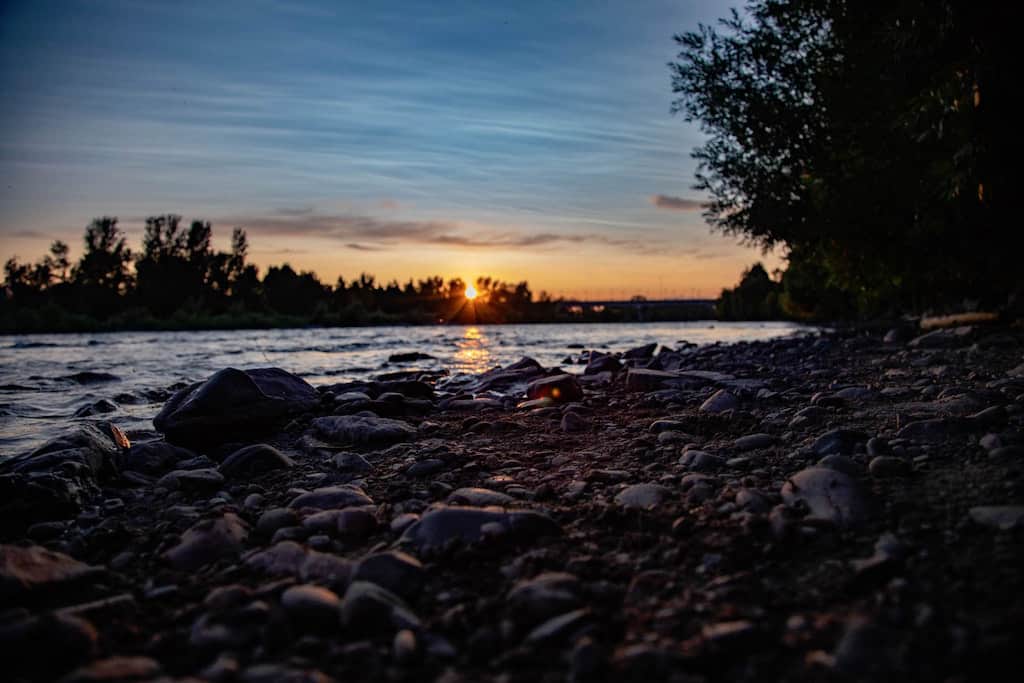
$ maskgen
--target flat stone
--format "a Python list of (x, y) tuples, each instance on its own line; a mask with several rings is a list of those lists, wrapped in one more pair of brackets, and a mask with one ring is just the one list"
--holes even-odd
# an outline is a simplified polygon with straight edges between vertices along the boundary
[(1024, 505), (1002, 505), (1000, 506), (978, 506), (970, 509), (969, 514), (972, 520), (979, 524), (1003, 530), (1009, 530), (1017, 527), (1024, 526)]
[(615, 502), (626, 509), (641, 509), (648, 510), (656, 507), (671, 495), (671, 490), (661, 485), (652, 483), (642, 483), (629, 486), (622, 490), (615, 498)]
[(777, 438), (772, 435), (764, 433), (756, 433), (737, 438), (733, 444), (734, 448), (742, 452), (752, 450), (766, 448), (772, 446), (777, 442)]
[(243, 544), (249, 533), (249, 526), (234, 513), (226, 513), (221, 518), (203, 520), (193, 526), (182, 535), (180, 542), (166, 553), (167, 558), (176, 569), (183, 570), (195, 570), (220, 558), (236, 554), (241, 551)]
[(336, 509), (355, 506), (372, 505), (373, 501), (362, 489), (349, 485), (338, 485), (329, 487), (319, 488), (307, 493), (299, 495), (290, 502), (288, 507), (294, 509), (310, 508), (315, 509)]
[(333, 443), (341, 443), (369, 447), (382, 447), (413, 439), (416, 435), (416, 430), (406, 422), (394, 419), (358, 414), (321, 417), (313, 420), (312, 426), (317, 435)]
[(953, 418), (935, 418), (911, 422), (903, 427), (897, 433), (895, 437), (927, 443), (941, 443), (951, 438), (958, 437), (965, 433), (966, 422), (962, 420)]
[(626, 380), (626, 390), (630, 392), (652, 392), (663, 388), (666, 382), (674, 381), (678, 382), (680, 377), (675, 373), (658, 370), (641, 368), (631, 368), (627, 371)]
[(506, 506), (515, 502), (515, 499), (506, 494), (484, 488), (475, 487), (459, 488), (448, 496), (448, 504), (456, 504), (482, 507), (485, 506)]
[(152, 658), (140, 656), (116, 656), (98, 660), (73, 671), (60, 679), (60, 683), (101, 683), (119, 681), (126, 681), (149, 680), (160, 674), (162, 669), (159, 663)]
[(830, 522), (841, 528), (850, 528), (860, 525), (868, 518), (871, 507), (869, 500), (855, 479), (840, 471), (822, 467), (812, 467), (801, 471), (789, 478), (781, 489), (782, 500), (791, 507), (799, 503), (805, 504), (809, 510), (811, 519)]

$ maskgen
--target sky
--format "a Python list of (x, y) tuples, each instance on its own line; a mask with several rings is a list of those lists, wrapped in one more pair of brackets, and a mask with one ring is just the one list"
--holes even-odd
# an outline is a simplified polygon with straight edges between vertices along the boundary
[(774, 269), (780, 260), (712, 232), (700, 215), (704, 196), (692, 189), (696, 166), (689, 153), (704, 140), (698, 126), (668, 113), (673, 97), (667, 63), (679, 52), (671, 36), (726, 15), (732, 1), (636, 0), (617, 2), (372, 2), (249, 0), (239, 2), (130, 0), (0, 2), (0, 188), (0, 258), (38, 259), (55, 238), (68, 242), (77, 258), (84, 228), (94, 216), (116, 215), (134, 248), (140, 244), (144, 217), (168, 212), (213, 222), (216, 247), (226, 248), (233, 226), (247, 230), (251, 260), (262, 267), (285, 262), (315, 272), (327, 283), (369, 272), (382, 281), (439, 275), (472, 280), (483, 274), (509, 281), (529, 280), (532, 291), (592, 299), (715, 296), (757, 259)]

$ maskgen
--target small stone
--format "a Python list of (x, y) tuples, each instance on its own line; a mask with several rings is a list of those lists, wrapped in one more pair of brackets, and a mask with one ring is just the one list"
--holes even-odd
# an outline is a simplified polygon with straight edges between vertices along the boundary
[(540, 574), (532, 579), (517, 583), (508, 594), (506, 601), (517, 621), (530, 626), (579, 607), (579, 581), (576, 576), (562, 572), (549, 572)]
[(416, 659), (418, 646), (415, 633), (409, 629), (401, 629), (395, 635), (392, 648), (393, 650), (395, 661), (401, 665), (407, 665), (412, 663)]
[(368, 472), (373, 469), (373, 465), (358, 453), (344, 451), (336, 454), (333, 458), (333, 464), (340, 472), (353, 472), (357, 473)]
[(192, 470), (177, 470), (167, 473), (156, 482), (156, 486), (170, 490), (181, 490), (187, 492), (214, 492), (223, 486), (225, 480), (223, 475), (213, 468), (204, 468)]
[(456, 489), (448, 498), (448, 503), (473, 506), (506, 506), (515, 502), (515, 499), (506, 494), (484, 488), (474, 487)]
[(479, 508), (473, 507), (438, 507), (429, 511), (407, 529), (400, 540), (401, 543), (411, 545), (421, 552), (429, 552), (442, 549), (450, 542), (477, 543), (493, 532), (525, 539), (543, 535), (555, 535), (561, 532), (559, 525), (547, 515), (532, 511), (509, 511), (492, 507)]
[(275, 448), (266, 444), (254, 444), (235, 451), (224, 460), (219, 467), (219, 471), (226, 477), (236, 478), (253, 476), (280, 469), (286, 469), (294, 466), (295, 462)]
[(734, 448), (742, 452), (752, 450), (766, 448), (775, 444), (778, 439), (770, 434), (762, 433), (757, 433), (740, 437), (734, 441)]
[(683, 453), (679, 460), (679, 464), (694, 472), (711, 472), (719, 470), (727, 464), (724, 458), (699, 450), (688, 450)]
[(287, 508), (273, 508), (262, 513), (257, 522), (256, 529), (257, 533), (264, 536), (273, 536), (275, 532), (282, 528), (291, 527), (298, 524), (299, 518), (295, 511)]
[(155, 660), (147, 657), (137, 656), (116, 656), (95, 661), (68, 674), (64, 678), (60, 679), (60, 683), (102, 683), (112, 681), (147, 680), (161, 674), (161, 665)]
[(642, 483), (629, 486), (621, 491), (615, 498), (616, 503), (627, 509), (638, 509), (649, 510), (658, 506), (671, 495), (671, 491), (662, 485), (651, 483)]
[(419, 629), (419, 619), (397, 595), (376, 584), (364, 581), (353, 581), (346, 591), (341, 610), (342, 620), (346, 627), (355, 628), (368, 632), (378, 632), (384, 630)]
[(657, 391), (665, 387), (666, 382), (676, 382), (680, 381), (680, 376), (674, 373), (651, 369), (637, 368), (631, 368), (627, 371), (626, 378), (626, 390), (629, 392), (642, 392), (647, 393)]
[(702, 413), (713, 414), (720, 414), (738, 408), (739, 402), (737, 398), (725, 389), (722, 389), (717, 391), (704, 401), (698, 410)]
[(318, 488), (311, 492), (299, 495), (290, 502), (288, 507), (294, 509), (310, 508), (315, 509), (335, 509), (355, 506), (372, 505), (374, 501), (361, 489), (351, 485), (344, 484), (330, 487)]
[(534, 400), (544, 398), (549, 398), (556, 402), (567, 403), (582, 400), (583, 392), (577, 380), (573, 375), (563, 373), (535, 380), (527, 386), (527, 399)]
[(218, 519), (201, 521), (184, 533), (179, 544), (167, 551), (166, 556), (173, 566), (181, 570), (195, 570), (222, 557), (238, 553), (249, 533), (249, 526), (233, 513), (227, 513)]
[(560, 424), (560, 428), (567, 433), (577, 433), (587, 431), (591, 426), (589, 421), (572, 411), (568, 411), (563, 416)]
[(856, 444), (867, 442), (868, 436), (860, 431), (847, 429), (834, 429), (818, 437), (812, 445), (812, 449), (817, 456), (824, 456), (832, 454), (843, 455), (853, 454)]
[(339, 622), (341, 600), (334, 592), (322, 587), (308, 584), (303, 584), (287, 588), (281, 595), (281, 605), (298, 624), (318, 628), (336, 626)]
[(419, 560), (405, 553), (397, 551), (389, 551), (366, 556), (357, 563), (352, 575), (353, 581), (370, 581), (408, 600), (415, 600), (419, 594), (425, 579), (425, 571)]
[(901, 458), (890, 456), (877, 456), (869, 462), (868, 469), (872, 476), (880, 478), (897, 477), (906, 476), (910, 474), (912, 469), (909, 463), (905, 460)]
[(781, 492), (783, 500), (787, 505), (805, 504), (809, 510), (811, 519), (831, 522), (841, 528), (854, 527), (864, 522), (868, 517), (871, 506), (867, 497), (855, 480), (845, 473), (822, 467), (812, 467), (801, 471), (789, 478), (783, 486)]
[(0, 545), (0, 598), (12, 605), (39, 594), (53, 592), (94, 580), (102, 576), (105, 572), (103, 568), (86, 564), (62, 553), (50, 551), (40, 546), (31, 546), (26, 548), (10, 545)]
[(1002, 505), (1000, 506), (979, 506), (969, 509), (970, 518), (976, 523), (1006, 531), (1024, 525), (1024, 505)]
[(373, 507), (352, 507), (341, 510), (337, 518), (337, 532), (340, 537), (349, 539), (364, 538), (372, 533), (377, 528), (377, 521)]

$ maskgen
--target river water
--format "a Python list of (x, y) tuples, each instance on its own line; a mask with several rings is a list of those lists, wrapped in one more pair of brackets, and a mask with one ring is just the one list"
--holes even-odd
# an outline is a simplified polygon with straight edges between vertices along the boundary
[[(561, 366), (579, 372), (582, 366), (563, 363), (583, 348), (619, 351), (654, 342), (673, 348), (684, 342), (703, 344), (762, 340), (806, 332), (811, 328), (785, 322), (737, 323), (703, 321), (664, 323), (442, 326), (174, 332), (131, 332), (80, 334), (0, 336), (0, 459), (34, 448), (81, 420), (109, 419), (130, 433), (152, 428), (151, 419), (158, 412), (170, 388), (177, 383), (198, 381), (227, 366), (242, 369), (278, 366), (303, 377), (313, 385), (370, 378), (383, 373), (412, 369), (443, 371), (451, 374), (476, 373), (529, 356), (546, 366)], [(410, 363), (388, 363), (391, 354), (416, 351), (434, 358)]]

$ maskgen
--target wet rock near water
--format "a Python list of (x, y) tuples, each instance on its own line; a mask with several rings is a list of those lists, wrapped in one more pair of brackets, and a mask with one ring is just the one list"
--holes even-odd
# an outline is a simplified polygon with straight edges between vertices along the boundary
[(427, 354), (402, 349), (377, 379), (313, 387), (281, 370), (224, 371), (172, 395), (155, 421), (160, 431), (120, 431), (95, 411), (42, 447), (0, 462), (0, 647), (12, 680), (435, 681), (738, 680), (988, 680), (1018, 652), (1024, 528), (1022, 332), (945, 331), (926, 337), (902, 329), (899, 335), (854, 330), (750, 343), (589, 351), (584, 339), (572, 347), (573, 375), (526, 360), (469, 378), (421, 372)]

